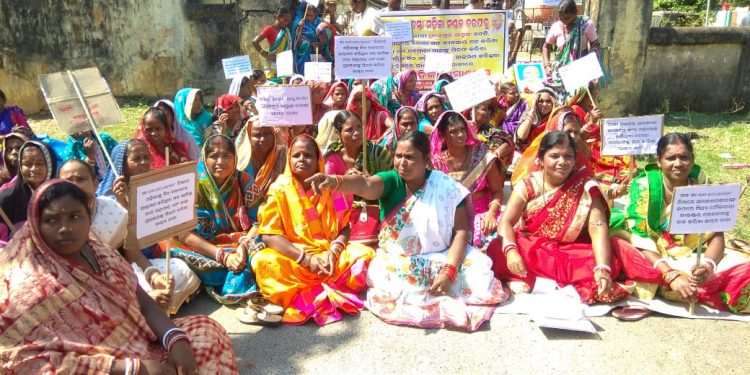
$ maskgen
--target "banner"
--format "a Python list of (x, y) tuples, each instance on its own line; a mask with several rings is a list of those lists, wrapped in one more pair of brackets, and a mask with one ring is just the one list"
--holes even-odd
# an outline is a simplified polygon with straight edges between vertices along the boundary
[(413, 42), (393, 45), (393, 71), (398, 72), (410, 69), (416, 70), (418, 74), (417, 89), (421, 91), (430, 90), (437, 74), (423, 71), (426, 53), (445, 53), (453, 55), (452, 74), (455, 79), (483, 68), (493, 75), (504, 74), (507, 58), (507, 16), (505, 11), (483, 10), (470, 11), (466, 10), (424, 10), (425, 11), (390, 12), (382, 14), (381, 18), (384, 24), (407, 21), (412, 22)]

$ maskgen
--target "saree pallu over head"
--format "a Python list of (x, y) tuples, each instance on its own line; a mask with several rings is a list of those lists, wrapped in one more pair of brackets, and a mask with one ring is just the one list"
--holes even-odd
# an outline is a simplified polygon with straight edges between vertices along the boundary
[(181, 125), (177, 115), (176, 107), (172, 101), (165, 99), (160, 99), (152, 105), (155, 107), (162, 103), (168, 106), (172, 111), (173, 117), (172, 132), (175, 139), (180, 142), (185, 143), (188, 147), (189, 160), (200, 160), (200, 150), (197, 145), (195, 140), (189, 132)]
[(286, 148), (283, 144), (279, 144), (276, 139), (276, 132), (272, 130), (273, 142), (274, 146), (269, 151), (263, 163), (256, 172), (253, 168), (252, 159), (253, 153), (253, 149), (249, 134), (253, 126), (260, 126), (257, 117), (251, 117), (246, 123), (235, 141), (238, 159), (236, 170), (245, 172), (252, 177), (252, 185), (245, 194), (245, 203), (248, 208), (257, 215), (257, 209), (264, 200), (270, 186), (284, 171), (286, 160)]
[(355, 112), (362, 120), (367, 140), (375, 140), (381, 137), (386, 130), (386, 121), (390, 118), (390, 114), (387, 109), (380, 104), (372, 90), (368, 88), (365, 92), (365, 100), (369, 103), (369, 107), (366, 119), (362, 119), (362, 114), (361, 110), (362, 102), (362, 85), (353, 88), (347, 104), (347, 110)]
[(202, 147), (205, 139), (204, 134), (206, 129), (211, 126), (213, 120), (211, 114), (203, 108), (201, 102), (201, 112), (194, 116), (192, 113), (193, 104), (203, 92), (199, 89), (191, 88), (183, 88), (177, 92), (174, 100), (175, 112), (175, 116), (180, 125), (193, 137), (197, 148)]
[[(24, 179), (19, 170), (17, 176), (13, 179), (8, 187), (0, 190), (0, 206), (13, 224), (21, 223), (27, 220), (27, 209), (32, 198), (33, 191), (28, 182)], [(32, 140), (24, 143), (19, 150), (18, 165), (21, 165), (24, 152), (28, 148), (33, 147), (41, 150), (47, 169), (45, 180), (46, 182), (56, 175), (56, 158), (51, 148), (44, 143)]]
[[(168, 123), (165, 128), (164, 143), (164, 147), (160, 147), (152, 143), (146, 135), (145, 130), (145, 123), (142, 117), (137, 129), (136, 130), (134, 138), (144, 141), (146, 145), (151, 158), (151, 170), (165, 167), (167, 165), (166, 160), (165, 147), (168, 147), (175, 152), (178, 156), (189, 159), (188, 146), (184, 143), (175, 140), (172, 132), (172, 128)], [(178, 161), (169, 161), (173, 163)]]
[[(336, 88), (343, 88), (345, 92), (344, 97), (347, 98), (349, 97), (350, 91), (348, 85), (344, 82), (338, 81), (331, 84), (331, 85), (324, 99), (323, 104), (327, 106), (329, 109), (334, 110), (337, 108), (333, 108), (334, 104), (334, 100), (333, 96)], [(343, 107), (337, 109), (344, 109), (346, 107), (346, 98)]]
[[(112, 150), (117, 143), (110, 135), (100, 132), (99, 135), (103, 142), (103, 146), (92, 134), (91, 138), (95, 140), (96, 144), (95, 159), (95, 171), (100, 181), (105, 177), (109, 167), (104, 158), (101, 147), (105, 148), (106, 152), (111, 154)], [(83, 146), (84, 142), (87, 137), (79, 138), (69, 135), (67, 144), (62, 157), (65, 160), (73, 159), (86, 160), (87, 156)]]
[(2, 163), (0, 166), (0, 185), (10, 181), (15, 177), (19, 169), (17, 165), (10, 165), (10, 161), (8, 159), (8, 149), (6, 145), (8, 139), (16, 137), (25, 143), (33, 138), (33, 132), (30, 132), (30, 128), (20, 127), (15, 127), (11, 132), (2, 137), (2, 147), (0, 150), (2, 157)]
[[(311, 61), (312, 54), (316, 52), (312, 45), (314, 43), (320, 42), (317, 35), (317, 28), (321, 21), (319, 17), (316, 16), (312, 23), (305, 20), (300, 33), (298, 34), (296, 30), (293, 30), (296, 38), (300, 38), (295, 41), (294, 56), (295, 71), (300, 74), (304, 74), (304, 63)], [(297, 25), (299, 21), (294, 23), (295, 28)]]
[(552, 96), (553, 100), (557, 100), (557, 95), (551, 88), (544, 88), (536, 92), (533, 103), (531, 103), (526, 111), (522, 114), (518, 124), (520, 124), (529, 119), (531, 123), (531, 128), (526, 140), (517, 140), (517, 130), (513, 134), (516, 139), (517, 148), (524, 151), (530, 142), (531, 143), (537, 136), (545, 131), (549, 119), (552, 115), (552, 112), (546, 116), (541, 114), (537, 107), (538, 102), (542, 93), (546, 93)]
[(325, 35), (326, 39), (326, 42), (322, 42), (322, 46), (321, 51), (325, 59), (330, 62), (334, 62), (335, 52), (335, 38), (337, 34), (335, 29), (330, 23), (322, 22), (317, 26), (316, 31)]
[[(403, 106), (398, 109), (395, 113), (394, 118), (395, 123), (392, 129), (389, 130), (384, 136), (381, 145), (388, 149), (391, 153), (395, 152), (396, 145), (400, 138), (404, 135), (399, 125), (400, 123), (400, 116), (402, 112), (408, 111), (412, 111), (415, 117), (415, 121), (419, 121), (419, 113), (412, 107), (407, 106)], [(418, 126), (417, 131), (423, 131), (422, 127)]]

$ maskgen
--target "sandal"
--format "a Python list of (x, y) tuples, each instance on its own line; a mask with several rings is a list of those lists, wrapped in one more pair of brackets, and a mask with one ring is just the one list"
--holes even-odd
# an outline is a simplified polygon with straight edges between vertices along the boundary
[(282, 316), (278, 315), (269, 314), (263, 311), (258, 311), (254, 309), (250, 308), (243, 308), (239, 310), (238, 320), (243, 323), (247, 324), (269, 326), (274, 326), (280, 324), (282, 320)]
[(632, 307), (627, 306), (623, 306), (612, 310), (612, 316), (620, 320), (625, 321), (637, 321), (642, 319), (652, 313), (652, 311), (644, 308)]
[(271, 315), (282, 315), (284, 311), (282, 307), (274, 304), (261, 297), (251, 297), (245, 301), (245, 306), (259, 312), (264, 312)]

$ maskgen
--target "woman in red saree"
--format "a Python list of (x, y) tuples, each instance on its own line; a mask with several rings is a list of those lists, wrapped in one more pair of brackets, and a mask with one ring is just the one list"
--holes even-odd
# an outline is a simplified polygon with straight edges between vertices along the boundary
[(516, 151), (523, 152), (530, 143), (537, 137), (543, 133), (546, 128), (547, 123), (557, 102), (557, 97), (553, 90), (549, 88), (541, 88), (536, 94), (534, 102), (522, 116), (515, 134), (516, 144)]
[(508, 282), (511, 289), (517, 292), (525, 292), (530, 290), (538, 276), (553, 279), (561, 286), (574, 285), (583, 303), (613, 302), (626, 297), (629, 293), (613, 282), (620, 273), (620, 264), (611, 257), (611, 248), (620, 246), (623, 240), (608, 238), (608, 211), (597, 184), (590, 171), (576, 163), (577, 158), (573, 139), (569, 134), (557, 131), (546, 134), (539, 145), (538, 162), (542, 169), (533, 172), (514, 187), (498, 229), (502, 238), (490, 244), (487, 253), (493, 260), (493, 269), (497, 278)]
[(151, 107), (144, 113), (136, 130), (134, 138), (143, 140), (146, 144), (151, 158), (151, 170), (163, 168), (166, 164), (165, 148), (168, 148), (170, 153), (170, 164), (174, 164), (189, 161), (189, 154), (188, 147), (185, 143), (177, 141), (173, 136), (172, 125), (168, 123), (167, 117), (163, 111), (156, 107)]
[(91, 220), (87, 194), (68, 181), (52, 180), (36, 189), (28, 209), (28, 221), (0, 255), (0, 372), (23, 374), (82, 374), (139, 373), (139, 368), (143, 368), (143, 373), (237, 374), (237, 367), (231, 341), (222, 327), (210, 318), (203, 316), (193, 316), (170, 321), (147, 294), (138, 286), (136, 277), (129, 265), (115, 250), (103, 244), (89, 234)]
[[(374, 93), (368, 88), (366, 91), (365, 106), (366, 104), (367, 117), (363, 122), (365, 126), (365, 134), (367, 139), (379, 143), (382, 139), (385, 133), (395, 125), (388, 110), (380, 104)], [(346, 109), (355, 113), (362, 119), (362, 86), (357, 86), (352, 91)]]

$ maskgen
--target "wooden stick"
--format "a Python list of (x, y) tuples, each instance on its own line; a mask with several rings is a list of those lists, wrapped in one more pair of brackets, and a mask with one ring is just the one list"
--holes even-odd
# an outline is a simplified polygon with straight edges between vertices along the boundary
[(587, 84), (586, 89), (586, 91), (589, 98), (591, 102), (592, 106), (593, 107), (597, 107), (597, 106)]
[[(168, 279), (169, 281), (171, 272), (170, 271), (170, 261), (171, 255), (170, 257), (171, 250), (170, 252), (171, 244), (171, 237), (168, 237), (166, 241), (166, 273), (167, 281)], [(170, 153), (169, 146), (165, 146), (165, 163), (167, 167), (170, 165)]]
[(363, 126), (363, 138), (362, 153), (363, 151), (362, 160), (363, 174), (368, 177), (367, 164), (367, 159), (366, 146), (368, 139), (366, 132), (367, 119), (366, 98), (366, 91), (369, 85), (369, 80), (362, 80), (362, 90), (361, 99), (362, 97), (361, 105), (362, 119), (361, 119)]
[(16, 231), (16, 230), (12, 222), (3, 209), (0, 206), (0, 216), (8, 228), (11, 233), (11, 236), (15, 235)]
[(316, 62), (319, 62), (320, 55), (319, 54), (319, 47), (316, 47)]
[[(696, 268), (700, 266), (701, 262), (701, 255), (703, 251), (704, 233), (700, 233), (699, 237), (699, 241), (697, 251), (696, 264)], [(695, 296), (690, 302), (688, 310), (690, 315), (694, 315), (695, 305), (696, 307), (696, 301)]]

